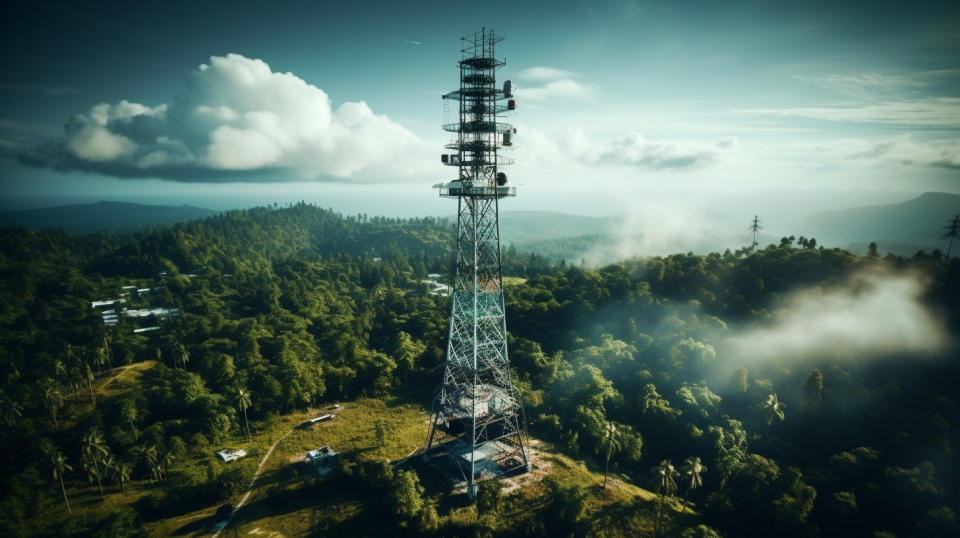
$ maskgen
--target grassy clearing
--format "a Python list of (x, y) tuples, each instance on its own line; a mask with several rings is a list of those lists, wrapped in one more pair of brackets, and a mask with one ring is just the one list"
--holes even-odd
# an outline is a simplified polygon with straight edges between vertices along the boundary
[[(251, 442), (239, 437), (229, 446), (244, 449), (252, 454), (247, 458), (259, 461), (277, 439), (282, 438), (266, 462), (246, 504), (237, 514), (226, 535), (240, 534), (296, 536), (310, 533), (311, 529), (348, 527), (366, 510), (362, 500), (341, 495), (334, 480), (319, 479), (307, 465), (298, 461), (307, 451), (327, 445), (343, 454), (353, 454), (363, 459), (400, 459), (423, 445), (427, 436), (428, 412), (421, 406), (371, 399), (361, 399), (343, 403), (338, 411), (326, 406), (282, 417), (269, 428), (258, 432)], [(158, 536), (190, 536), (203, 534), (214, 522), (212, 516), (219, 504), (148, 525), (148, 533)], [(303, 430), (294, 428), (308, 419), (330, 412), (337, 414), (334, 419)], [(382, 425), (384, 443), (378, 446), (375, 426), (378, 420)], [(227, 501), (235, 505), (243, 494)]]
[[(606, 528), (620, 528), (623, 535), (652, 535), (658, 497), (654, 493), (618, 479), (609, 480), (606, 490), (600, 487), (603, 481), (603, 475), (589, 470), (582, 462), (570, 458), (556, 451), (549, 445), (534, 439), (531, 443), (534, 455), (532, 472), (521, 476), (522, 486), (507, 494), (501, 510), (495, 517), (491, 515), (478, 515), (474, 505), (452, 506), (448, 513), (443, 513), (445, 528), (454, 532), (466, 531), (479, 524), (495, 532), (517, 533), (518, 529), (536, 528), (537, 520), (544, 517), (542, 510), (548, 507), (550, 500), (547, 488), (543, 481), (548, 475), (563, 487), (580, 486), (588, 493), (585, 500), (586, 508), (582, 521), (600, 523)], [(668, 499), (663, 507), (669, 514), (664, 520), (671, 520), (681, 516), (682, 509), (679, 504)], [(441, 507), (445, 504), (442, 493), (435, 498)], [(685, 514), (693, 515), (688, 508)], [(584, 531), (592, 535), (593, 531)]]
[[(288, 415), (267, 424), (259, 424), (251, 441), (241, 434), (221, 446), (205, 448), (203, 453), (225, 447), (242, 448), (250, 453), (245, 462), (215, 465), (248, 465), (255, 468), (275, 442), (277, 447), (264, 463), (249, 499), (222, 536), (238, 536), (377, 535), (397, 524), (392, 520), (385, 520), (372, 509), (370, 496), (339, 476), (319, 477), (307, 464), (299, 462), (307, 451), (327, 445), (341, 453), (365, 460), (402, 460), (424, 446), (429, 426), (429, 411), (422, 406), (394, 400), (362, 399), (342, 403), (335, 411), (332, 404)], [(550, 502), (542, 479), (551, 475), (561, 486), (581, 486), (587, 492), (585, 521), (607, 521), (639, 534), (651, 534), (657, 505), (654, 493), (613, 478), (606, 489), (601, 489), (602, 474), (591, 471), (582, 463), (556, 452), (547, 444), (533, 440), (535, 455), (533, 472), (513, 480), (500, 513), (480, 515), (463, 493), (450, 492), (450, 482), (417, 458), (411, 460), (426, 488), (425, 497), (437, 508), (442, 534), (471, 533), (479, 525), (498, 533), (533, 527)], [(135, 502), (161, 486), (141, 480), (121, 493), (111, 485), (103, 502), (94, 486), (68, 488), (75, 514), (87, 514), (96, 520)], [(214, 513), (223, 502), (162, 520), (143, 524), (151, 536), (205, 536), (215, 522)], [(96, 389), (104, 394), (114, 395), (136, 386), (138, 376), (155, 364), (148, 360), (104, 377)], [(693, 516), (688, 509), (684, 515), (679, 503), (668, 501), (664, 507), (673, 521)], [(307, 429), (295, 428), (306, 420), (325, 413), (335, 413), (335, 418)], [(192, 461), (181, 462), (184, 466), (213, 456), (197, 452)], [(243, 493), (225, 502), (237, 505)]]
[(503, 284), (506, 286), (516, 286), (525, 284), (528, 278), (520, 277), (515, 277), (503, 276)]
[[(143, 373), (157, 365), (156, 360), (146, 360), (106, 370), (92, 383), (94, 398), (99, 403), (109, 398), (140, 388), (139, 379)], [(93, 411), (94, 407), (89, 398), (90, 394), (89, 389), (85, 386), (75, 393), (71, 392), (64, 395), (64, 406), (60, 412), (61, 430), (68, 430), (74, 427), (78, 421)]]
[(158, 364), (156, 360), (145, 360), (105, 371), (102, 376), (98, 380), (94, 382), (94, 392), (97, 399), (115, 396), (122, 393), (139, 387), (139, 378), (146, 371), (154, 367)]

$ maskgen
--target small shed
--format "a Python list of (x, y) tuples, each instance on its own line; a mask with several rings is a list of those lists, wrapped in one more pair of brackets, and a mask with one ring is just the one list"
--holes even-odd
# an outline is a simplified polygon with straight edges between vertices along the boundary
[(224, 450), (217, 451), (216, 454), (224, 463), (229, 462), (237, 460), (246, 456), (247, 452), (242, 449), (222, 449)]

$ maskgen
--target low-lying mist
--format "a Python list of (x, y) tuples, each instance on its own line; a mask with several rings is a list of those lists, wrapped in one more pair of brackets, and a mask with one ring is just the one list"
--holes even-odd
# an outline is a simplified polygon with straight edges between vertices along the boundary
[(721, 252), (727, 248), (733, 249), (750, 245), (750, 235), (745, 224), (739, 223), (721, 211), (661, 200), (651, 202), (633, 208), (621, 218), (610, 232), (610, 240), (594, 246), (582, 256), (588, 265), (596, 267), (638, 256), (649, 256), (666, 255), (678, 252), (691, 252), (702, 254), (714, 251)]
[(739, 333), (727, 340), (724, 354), (736, 363), (742, 362), (835, 359), (860, 359), (901, 354), (931, 354), (941, 351), (948, 343), (947, 333), (941, 321), (924, 304), (921, 298), (927, 286), (922, 276), (912, 272), (894, 272), (878, 269), (868, 269), (855, 274), (842, 286), (825, 289), (817, 287), (798, 291), (786, 297), (774, 312), (769, 325)]

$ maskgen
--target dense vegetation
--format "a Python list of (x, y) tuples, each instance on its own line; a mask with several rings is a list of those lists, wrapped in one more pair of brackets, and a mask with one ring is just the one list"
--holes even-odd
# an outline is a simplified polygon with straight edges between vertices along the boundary
[[(18, 229), (0, 229), (0, 381), (3, 533), (137, 535), (145, 524), (223, 502), (247, 487), (256, 461), (221, 466), (211, 454), (225, 443), (271, 427), (281, 416), (329, 401), (395, 397), (427, 407), (444, 355), (448, 302), (421, 280), (449, 267), (452, 228), (446, 220), (349, 217), (303, 205), (238, 211), (137, 235), (74, 235)], [(829, 356), (742, 363), (726, 344), (732, 334), (771, 323), (780, 302), (797, 288), (842, 286), (864, 269), (924, 274), (924, 305), (941, 315), (950, 335), (960, 328), (957, 306), (959, 262), (945, 263), (940, 256), (862, 257), (786, 237), (779, 245), (699, 256), (687, 254), (632, 260), (597, 269), (549, 264), (542, 257), (510, 251), (504, 274), (527, 279), (506, 287), (511, 358), (524, 395), (531, 433), (568, 455), (661, 495), (685, 499), (698, 515), (680, 518), (672, 511), (621, 507), (627, 518), (588, 509), (589, 487), (544, 480), (546, 500), (534, 506), (544, 517), (465, 525), (444, 518), (443, 508), (420, 498), (428, 478), (359, 456), (344, 457), (336, 481), (371, 495), (366, 510), (391, 516), (373, 520), (394, 530), (426, 534), (505, 533), (635, 534), (630, 517), (678, 535), (782, 536), (947, 536), (957, 533), (956, 406), (953, 383), (959, 370), (952, 347), (921, 358), (902, 352), (858, 359)], [(143, 322), (121, 317), (117, 326), (106, 326), (90, 301), (115, 297), (129, 284), (155, 289), (128, 297), (128, 306), (175, 306), (180, 316), (154, 320), (160, 331), (133, 334)], [(113, 510), (64, 515), (72, 492), (85, 488), (108, 500), (134, 485), (140, 494)], [(116, 367), (139, 366), (136, 390), (110, 392)], [(498, 492), (486, 485), (476, 505), (480, 516), (504, 510)]]

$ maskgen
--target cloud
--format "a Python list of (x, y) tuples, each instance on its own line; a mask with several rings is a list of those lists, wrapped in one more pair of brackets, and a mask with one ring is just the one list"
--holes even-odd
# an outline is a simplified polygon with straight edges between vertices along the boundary
[(545, 66), (537, 66), (525, 69), (520, 74), (520, 78), (533, 81), (548, 81), (573, 78), (575, 75), (571, 71), (563, 70)]
[(905, 136), (875, 141), (866, 142), (860, 151), (855, 151), (853, 147), (849, 148), (849, 159), (863, 159), (879, 161), (880, 164), (893, 163), (909, 166), (924, 166), (949, 169), (960, 170), (960, 143), (954, 140), (932, 140), (924, 142), (909, 136)]
[(592, 142), (580, 128), (570, 128), (567, 133), (563, 143), (567, 152), (586, 164), (615, 165), (641, 167), (660, 170), (689, 168), (704, 165), (715, 161), (723, 151), (731, 147), (736, 141), (731, 138), (725, 138), (712, 144), (691, 141), (671, 140), (651, 140), (634, 131), (607, 143)]
[(729, 355), (734, 361), (741, 360), (851, 359), (910, 353), (915, 354), (934, 353), (946, 346), (947, 338), (943, 325), (924, 306), (922, 300), (926, 287), (921, 277), (910, 273), (893, 273), (873, 269), (859, 273), (843, 286), (829, 289), (814, 288), (796, 292), (787, 298), (781, 308), (775, 311), (771, 325), (748, 331), (729, 339)]
[(863, 74), (812, 76), (795, 75), (795, 79), (811, 83), (847, 96), (862, 100), (871, 100), (880, 96), (893, 96), (912, 92), (927, 86), (928, 82), (920, 76), (895, 75), (875, 73)]
[(69, 119), (61, 137), (28, 147), (19, 157), (26, 163), (64, 170), (93, 171), (120, 177), (157, 177), (174, 180), (194, 181), (290, 179), (353, 180), (394, 179), (415, 173), (419, 163), (428, 163), (429, 148), (417, 136), (384, 115), (377, 115), (363, 102), (346, 102), (335, 108), (325, 92), (290, 73), (273, 72), (265, 61), (233, 54), (221, 57), (215, 56), (190, 74), (185, 87), (167, 104), (149, 106), (124, 100), (115, 104), (102, 103)]
[(860, 101), (894, 101), (908, 98), (913, 99), (920, 95), (922, 91), (935, 91), (938, 86), (944, 83), (953, 85), (960, 76), (960, 70), (956, 69), (923, 71), (901, 74), (871, 73), (815, 76), (795, 75), (794, 79), (814, 84)]
[(948, 97), (939, 97), (927, 99), (895, 101), (852, 106), (739, 109), (734, 112), (787, 117), (800, 117), (837, 122), (883, 123), (885, 124), (957, 128), (960, 124), (960, 98)]
[(421, 42), (419, 41), (407, 39), (404, 39), (403, 42), (407, 44), (418, 46), (422, 45), (421, 44)]
[(47, 134), (40, 131), (35, 127), (21, 122), (5, 118), (0, 118), (0, 157), (11, 158), (16, 158), (21, 149), (30, 145)]
[(907, 166), (952, 169), (960, 169), (960, 145), (956, 140), (944, 138), (932, 139), (923, 139), (910, 135), (865, 139), (848, 138), (832, 140), (827, 143), (809, 143), (795, 144), (785, 150), (793, 159), (821, 163), (827, 162), (829, 166), (839, 166), (848, 167), (852, 164), (860, 164), (871, 167)]
[(577, 76), (573, 72), (545, 66), (536, 66), (521, 71), (520, 78), (541, 84), (527, 89), (520, 85), (516, 90), (517, 96), (521, 99), (537, 103), (546, 101), (562, 99), (587, 99), (592, 97), (595, 91), (593, 87), (585, 85), (573, 79)]
[(847, 101), (824, 106), (741, 109), (734, 112), (772, 116), (805, 118), (836, 122), (877, 123), (895, 125), (960, 128), (960, 98), (954, 97), (956, 84), (960, 77), (960, 69), (946, 69), (902, 74), (872, 73), (812, 76), (795, 75), (794, 79), (815, 85), (830, 90), (846, 97)]
[(518, 88), (516, 92), (519, 97), (525, 100), (536, 102), (540, 102), (558, 99), (580, 99), (589, 97), (592, 93), (589, 88), (573, 80), (567, 79), (562, 80), (552, 81), (540, 87), (528, 88)]

